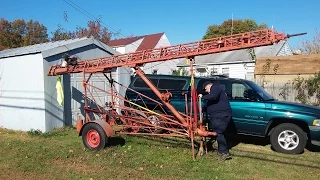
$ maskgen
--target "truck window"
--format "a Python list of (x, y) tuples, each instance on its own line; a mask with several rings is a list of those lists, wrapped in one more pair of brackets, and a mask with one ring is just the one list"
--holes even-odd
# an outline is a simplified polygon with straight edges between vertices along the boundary
[(233, 82), (232, 85), (232, 99), (245, 99), (244, 94), (245, 90), (247, 89), (245, 85), (241, 83)]
[(218, 79), (213, 80), (212, 78), (212, 80), (206, 79), (202, 79), (204, 80), (200, 80), (197, 86), (197, 92), (202, 94), (206, 94), (206, 92), (202, 89), (204, 89), (204, 85), (208, 83), (209, 82), (211, 82), (215, 84), (218, 84), (223, 88), (227, 95), (230, 100), (232, 97), (232, 93), (231, 82), (230, 82), (227, 80), (216, 80)]
[(197, 88), (197, 92), (200, 93), (205, 93), (204, 88), (205, 84), (207, 84), (209, 82), (215, 83), (217, 81), (213, 80), (204, 79), (200, 80), (196, 88)]
[(183, 90), (183, 89), (185, 86), (187, 82), (186, 80), (180, 79), (160, 79), (159, 82), (158, 87), (159, 89), (172, 90)]
[[(137, 88), (143, 88), (147, 89), (149, 88), (143, 80), (139, 77), (138, 77), (133, 84), (134, 87)], [(149, 78), (149, 79), (157, 88), (158, 83), (158, 79)]]

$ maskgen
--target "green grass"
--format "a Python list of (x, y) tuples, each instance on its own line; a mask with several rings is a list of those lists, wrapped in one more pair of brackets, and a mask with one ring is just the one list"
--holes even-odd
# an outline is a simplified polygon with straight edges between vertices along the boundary
[(90, 151), (84, 148), (81, 139), (73, 128), (62, 128), (49, 133), (43, 133), (36, 131), (31, 131), (28, 133), (0, 129), (0, 179), (88, 179), (191, 179), (307, 179), (318, 179), (320, 176), (320, 152), (311, 152), (307, 150), (302, 155), (290, 155), (277, 153), (271, 150), (269, 145), (255, 145), (243, 143), (238, 144), (230, 150), (234, 159), (224, 162), (220, 162), (216, 160), (214, 154), (210, 152), (204, 156), (199, 158), (194, 161), (191, 155), (191, 148), (189, 142), (181, 140), (165, 139), (153, 137), (129, 136), (118, 136), (110, 140), (111, 146), (101, 151), (97, 152)]

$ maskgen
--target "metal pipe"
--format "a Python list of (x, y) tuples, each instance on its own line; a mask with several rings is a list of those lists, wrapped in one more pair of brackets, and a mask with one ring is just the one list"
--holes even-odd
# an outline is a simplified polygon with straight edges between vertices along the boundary
[(136, 72), (141, 78), (150, 88), (157, 96), (157, 97), (161, 99), (161, 100), (164, 104), (174, 115), (182, 124), (183, 126), (188, 127), (188, 125), (186, 121), (174, 107), (168, 102), (163, 101), (162, 99), (162, 95), (159, 90), (155, 87), (151, 81), (147, 78), (143, 72), (140, 67), (135, 67), (135, 70)]
[[(85, 71), (83, 71), (83, 83), (82, 83), (84, 91), (84, 106), (85, 108), (88, 107), (87, 94), (87, 89), (86, 89), (87, 87), (86, 82), (88, 82), (91, 76), (90, 75), (87, 81), (86, 78)], [(88, 111), (87, 112), (84, 108), (85, 114), (85, 121), (86, 123), (89, 122), (89, 118), (90, 119)]]
[[(194, 121), (197, 125), (198, 121), (197, 114), (197, 99), (196, 95), (197, 97), (196, 89), (194, 83), (194, 73), (193, 69), (194, 57), (191, 57), (189, 58), (190, 62), (190, 67), (191, 79), (192, 77), (191, 82), (191, 93), (192, 101), (191, 108), (193, 108), (193, 113)], [(192, 116), (192, 114), (189, 115)]]
[(202, 106), (201, 102), (201, 98), (199, 95), (198, 100), (199, 104), (199, 108), (200, 122), (201, 126), (203, 123), (203, 117), (202, 108), (201, 104)]
[(305, 32), (303, 33), (289, 34), (288, 33), (287, 38), (293, 37), (296, 36), (306, 35), (308, 33)]

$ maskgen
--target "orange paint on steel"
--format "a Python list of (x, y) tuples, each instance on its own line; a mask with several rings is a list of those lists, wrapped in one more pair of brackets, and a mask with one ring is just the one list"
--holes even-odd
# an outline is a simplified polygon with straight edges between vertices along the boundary
[[(190, 65), (191, 81), (191, 85), (190, 83), (191, 89), (191, 93), (192, 101), (191, 108), (193, 108), (193, 113), (194, 123), (197, 124), (198, 124), (197, 109), (197, 94), (196, 89), (194, 83), (194, 73), (193, 69), (194, 57), (189, 58), (190, 60)], [(190, 116), (192, 115), (191, 113)]]
[(135, 67), (146, 63), (164, 61), (173, 59), (189, 57), (201, 55), (217, 53), (241, 49), (244, 49), (262, 46), (271, 45), (280, 41), (296, 35), (286, 35), (283, 33), (279, 33), (274, 30), (268, 29), (260, 30), (248, 32), (215, 38), (200, 41), (153, 49), (144, 50), (126, 54), (116, 55), (88, 60), (79, 61), (76, 66), (69, 65), (65, 68), (60, 65), (51, 66), (47, 76), (53, 76), (61, 74), (76, 73), (85, 71), (88, 73), (107, 72), (107, 70), (118, 67)]
[(76, 125), (76, 129), (78, 133), (79, 133), (82, 128), (83, 124), (83, 120), (79, 119), (78, 121), (77, 119)]
[(136, 73), (141, 77), (141, 78), (150, 88), (156, 95), (157, 97), (161, 99), (166, 106), (174, 115), (182, 124), (183, 126), (188, 127), (188, 123), (186, 121), (180, 114), (170, 103), (163, 100), (162, 99), (162, 94), (153, 84), (145, 75), (141, 69), (142, 68), (136, 67), (135, 68)]
[(100, 136), (98, 132), (94, 129), (90, 129), (87, 133), (86, 136), (86, 140), (88, 144), (90, 147), (95, 148), (99, 146), (101, 139), (100, 141)]

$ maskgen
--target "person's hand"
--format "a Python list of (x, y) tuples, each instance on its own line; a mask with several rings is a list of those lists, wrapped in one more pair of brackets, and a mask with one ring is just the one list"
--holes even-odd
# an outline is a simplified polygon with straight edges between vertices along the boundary
[(201, 94), (199, 94), (198, 97), (202, 98), (203, 95)]

